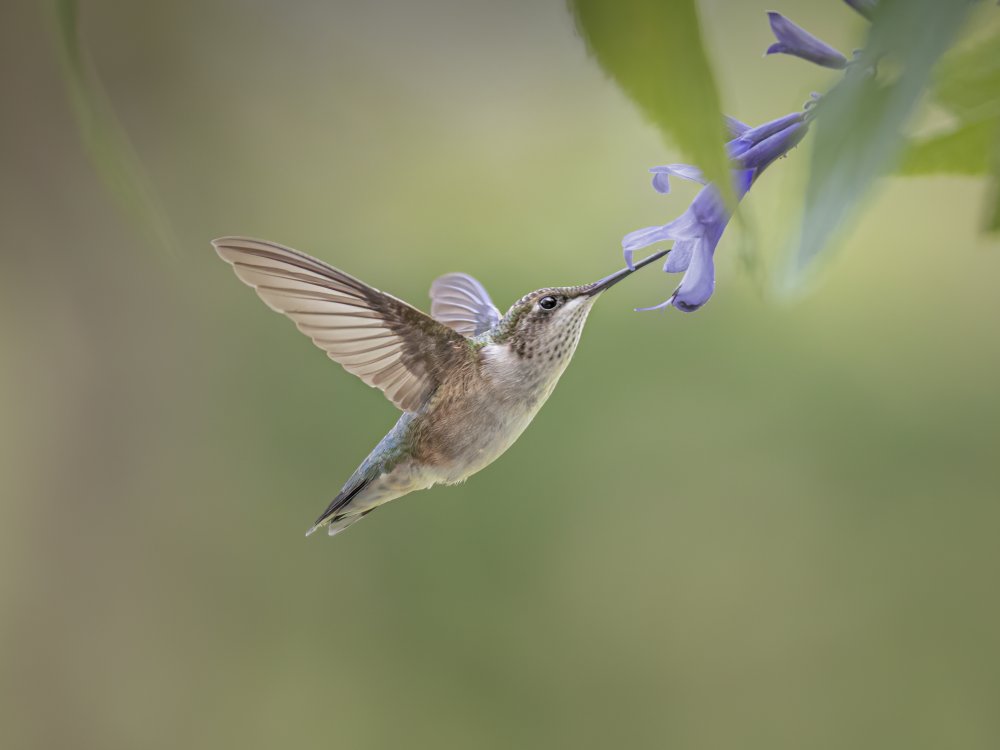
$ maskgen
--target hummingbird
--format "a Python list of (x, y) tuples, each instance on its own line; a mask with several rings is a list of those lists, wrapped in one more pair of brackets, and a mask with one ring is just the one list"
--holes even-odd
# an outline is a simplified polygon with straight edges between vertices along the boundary
[(212, 241), (215, 250), (270, 308), (284, 314), (334, 361), (380, 391), (404, 413), (357, 469), (307, 532), (306, 537), (324, 526), (332, 537), (387, 502), (435, 484), (459, 484), (500, 457), (525, 430), (553, 390), (573, 356), (592, 305), (602, 293), (638, 269), (668, 254), (666, 249), (598, 281), (580, 286), (546, 287), (526, 294), (501, 315), (481, 283), (465, 273), (450, 273), (435, 279), (430, 289), (431, 315), (311, 256), (271, 242), (241, 237), (226, 237)]

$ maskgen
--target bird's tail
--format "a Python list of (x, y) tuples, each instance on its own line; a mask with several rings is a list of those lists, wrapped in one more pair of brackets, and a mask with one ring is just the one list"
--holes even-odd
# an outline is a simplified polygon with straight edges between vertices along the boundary
[(348, 527), (358, 521), (374, 509), (370, 509), (361, 513), (330, 518), (322, 522), (317, 523), (308, 530), (305, 535), (309, 536), (322, 527), (326, 527), (329, 536), (335, 536)]
[(349, 507), (351, 501), (371, 483), (374, 477), (363, 477), (359, 481), (348, 484), (331, 502), (324, 512), (319, 516), (314, 524), (306, 533), (307, 538), (321, 527), (327, 527), (329, 536), (334, 536), (369, 513), (374, 508), (352, 513)]

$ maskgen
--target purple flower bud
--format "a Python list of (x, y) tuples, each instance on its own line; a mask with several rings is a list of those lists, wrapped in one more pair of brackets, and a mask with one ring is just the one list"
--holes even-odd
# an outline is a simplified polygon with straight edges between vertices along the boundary
[(804, 113), (796, 112), (766, 123), (754, 128), (749, 128), (727, 144), (727, 149), (731, 158), (738, 159), (749, 150), (764, 140), (804, 120)]
[(835, 69), (844, 69), (847, 64), (847, 59), (839, 52), (809, 33), (780, 14), (775, 12), (768, 12), (771, 29), (778, 41), (767, 49), (766, 55), (781, 53), (796, 56), (822, 66)]
[(750, 126), (730, 116), (725, 116), (725, 122), (727, 130), (732, 138), (737, 138), (750, 129)]
[(805, 135), (808, 129), (807, 123), (800, 121), (765, 138), (745, 151), (741, 156), (739, 160), (746, 169), (761, 171), (778, 158), (783, 156), (800, 142)]

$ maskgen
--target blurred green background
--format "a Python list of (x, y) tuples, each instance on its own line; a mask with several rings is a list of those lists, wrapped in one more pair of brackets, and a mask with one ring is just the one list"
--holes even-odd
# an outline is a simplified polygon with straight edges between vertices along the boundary
[[(746, 238), (735, 225), (720, 244), (717, 296), (697, 315), (631, 312), (666, 298), (677, 280), (650, 269), (602, 298), (560, 388), (510, 453), (462, 486), (425, 491), (385, 508), (335, 540), (301, 535), (397, 415), (385, 398), (341, 370), (236, 280), (207, 244), (219, 234), (258, 235), (305, 250), (426, 309), (429, 283), (440, 273), (462, 269), (482, 279), (501, 308), (534, 287), (588, 282), (621, 267), (620, 236), (678, 215), (694, 192), (688, 185), (665, 197), (650, 190), (646, 167), (679, 159), (588, 57), (562, 2), (349, 2), (84, 3), (80, 33), (177, 240), (168, 253), (121, 213), (88, 161), (72, 115), (49, 18), (34, 1), (13, 0), (0, 22), (0, 208), (4, 238), (0, 267), (3, 522), (0, 526), (0, 728), (5, 748), (333, 747), (338, 748), (995, 748), (1000, 746), (1000, 449), (998, 248), (978, 233), (983, 183), (960, 178), (887, 179), (808, 296), (776, 300), (767, 283), (777, 247), (800, 206), (805, 147), (769, 170), (746, 203), (764, 249), (746, 261)], [(793, 110), (835, 74), (760, 54), (771, 41), (762, 4), (711, 0), (699, 6), (725, 109), (753, 124)], [(845, 51), (858, 44), (864, 21), (838, 3), (785, 0), (776, 8)]]

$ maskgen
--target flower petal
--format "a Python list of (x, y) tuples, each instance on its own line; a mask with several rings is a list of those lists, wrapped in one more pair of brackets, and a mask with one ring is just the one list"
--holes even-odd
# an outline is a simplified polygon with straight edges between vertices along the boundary
[(638, 250), (661, 241), (674, 239), (671, 235), (668, 228), (670, 224), (662, 226), (655, 226), (643, 228), (629, 233), (622, 240), (622, 245), (626, 258), (626, 262), (631, 266), (631, 255)]
[(668, 273), (674, 273), (686, 271), (690, 263), (693, 250), (699, 240), (684, 240), (680, 241), (676, 241), (667, 257), (663, 270)]
[(636, 312), (652, 311), (657, 310), (662, 310), (672, 305), (672, 298), (653, 306), (647, 307), (635, 308)]
[(709, 233), (715, 225), (725, 226), (729, 219), (729, 215), (720, 193), (714, 185), (709, 184), (696, 195), (688, 209), (687, 213), (691, 214), (698, 227), (698, 232), (689, 232), (682, 236), (678, 236), (677, 239), (689, 239), (697, 237), (702, 237)]
[(734, 172), (734, 180), (735, 188), (738, 198), (741, 199), (749, 190), (759, 173), (760, 169), (746, 169), (742, 170), (738, 170)]
[(670, 191), (669, 174), (665, 172), (655, 172), (652, 181), (652, 186), (656, 192), (663, 194), (668, 194)]
[(839, 52), (778, 13), (769, 11), (768, 15), (771, 28), (778, 41), (769, 47), (765, 54), (783, 53), (796, 56), (822, 66), (835, 69), (844, 69), (847, 64), (847, 59)]
[(675, 308), (683, 312), (691, 312), (695, 311), (705, 304), (712, 295), (715, 285), (714, 260), (713, 261), (714, 245), (706, 240), (697, 244), (693, 251), (691, 262), (686, 273), (681, 282), (669, 301)]
[(649, 171), (655, 173), (663, 173), (704, 184), (706, 181), (700, 168), (693, 165), (681, 163), (676, 163), (649, 168)]
[(674, 176), (704, 184), (706, 181), (700, 169), (696, 166), (685, 164), (671, 164), (651, 168), (648, 170), (654, 174), (652, 184), (655, 190), (662, 194), (669, 193), (670, 188), (669, 183), (669, 177)]
[(622, 245), (627, 263), (635, 251), (661, 241), (695, 239), (703, 235), (704, 229), (690, 208), (680, 216), (666, 225), (649, 227), (633, 231), (625, 236), (622, 241)]

